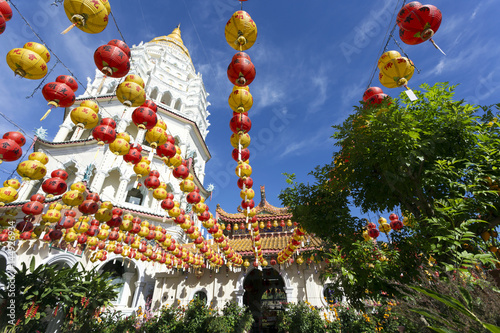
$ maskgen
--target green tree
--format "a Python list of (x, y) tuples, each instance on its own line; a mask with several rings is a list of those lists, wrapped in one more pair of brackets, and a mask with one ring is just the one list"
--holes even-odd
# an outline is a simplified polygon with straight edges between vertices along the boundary
[[(500, 170), (500, 129), (492, 107), (478, 107), (453, 99), (454, 87), (442, 82), (433, 86), (421, 85), (422, 91), (415, 91), (419, 99), (411, 103), (403, 92), (400, 98), (387, 99), (379, 106), (360, 104), (342, 125), (333, 126), (335, 143), (340, 148), (333, 154), (333, 162), (316, 168), (311, 174), (316, 179), (313, 184), (296, 183), (293, 175), (287, 175), (289, 186), (279, 194), (283, 204), (289, 207), (295, 218), (305, 229), (324, 240), (325, 246), (321, 255), (329, 258), (330, 264), (327, 273), (354, 302), (365, 297), (380, 297), (381, 291), (398, 294), (390, 280), (406, 283), (414, 281), (419, 266), (432, 257), (449, 270), (480, 263), (491, 266), (496, 260), (495, 255), (487, 250), (493, 243), (486, 243), (478, 236), (485, 231), (494, 229), (500, 222), (498, 211), (500, 200), (496, 186)], [(363, 214), (399, 210), (404, 211), (413, 226), (391, 234), (389, 243), (363, 241), (362, 234), (368, 222), (353, 215), (352, 206), (358, 207)]]

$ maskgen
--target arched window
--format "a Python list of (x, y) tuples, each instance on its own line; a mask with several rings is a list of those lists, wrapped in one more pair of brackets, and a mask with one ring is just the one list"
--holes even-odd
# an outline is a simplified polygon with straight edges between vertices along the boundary
[(174, 109), (179, 110), (180, 112), (181, 108), (181, 100), (179, 99), (178, 98), (175, 104)]
[(194, 294), (193, 299), (194, 300), (198, 299), (199, 300), (206, 304), (208, 298), (206, 292), (202, 290), (201, 290), (199, 291), (198, 291)]
[(131, 203), (137, 205), (142, 205), (144, 197), (144, 196), (139, 189), (133, 188), (129, 190), (126, 197), (126, 202)]

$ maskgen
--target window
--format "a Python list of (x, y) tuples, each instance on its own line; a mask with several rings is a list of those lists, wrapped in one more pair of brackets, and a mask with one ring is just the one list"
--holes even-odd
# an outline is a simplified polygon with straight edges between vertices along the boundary
[(335, 294), (335, 290), (332, 284), (326, 284), (324, 287), (323, 292), (323, 296), (328, 304), (334, 304), (340, 302), (340, 301), (341, 300), (334, 296)]
[(194, 295), (193, 300), (199, 299), (200, 300), (204, 303), (206, 304), (207, 302), (207, 296), (206, 292), (202, 291), (197, 291)]
[(131, 203), (137, 205), (141, 205), (143, 201), (144, 197), (144, 196), (139, 189), (133, 188), (132, 189), (128, 191), (125, 202)]

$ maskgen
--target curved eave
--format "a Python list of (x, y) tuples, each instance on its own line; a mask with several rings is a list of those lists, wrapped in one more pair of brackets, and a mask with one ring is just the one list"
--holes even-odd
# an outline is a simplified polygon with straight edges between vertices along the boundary
[[(163, 106), (157, 105), (158, 109), (162, 111), (165, 114), (183, 123), (190, 125), (194, 128), (194, 132), (199, 141), (202, 143), (203, 151), (208, 156), (207, 162), (212, 158), (211, 154), (201, 133), (197, 124), (193, 121), (171, 110), (170, 110)], [(112, 94), (107, 95), (102, 95), (95, 97), (87, 96), (89, 97), (80, 96), (76, 98), (75, 102), (87, 100), (92, 99), (102, 100), (105, 99), (108, 101), (113, 100), (117, 100), (116, 95)], [(69, 108), (65, 108), (63, 119), (63, 122), (66, 118), (71, 109)]]
[[(259, 221), (263, 221), (285, 219), (290, 219), (294, 216), (288, 212), (287, 208), (280, 208), (273, 206), (266, 202), (263, 206), (259, 205), (255, 207), (256, 211), (256, 215)], [(224, 211), (219, 205), (216, 210), (221, 220), (224, 221), (236, 223), (239, 223), (246, 220), (246, 216), (242, 213), (236, 213), (232, 214)], [(273, 214), (264, 214), (260, 215), (258, 214), (263, 211), (267, 211)]]

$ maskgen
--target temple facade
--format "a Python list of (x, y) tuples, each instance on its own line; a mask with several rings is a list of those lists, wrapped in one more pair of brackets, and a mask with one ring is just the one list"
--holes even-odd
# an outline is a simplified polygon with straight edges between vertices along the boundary
[[(216, 269), (205, 268), (187, 269), (159, 263), (148, 259), (135, 260), (109, 251), (105, 260), (91, 260), (91, 251), (84, 245), (44, 242), (39, 238), (17, 243), (16, 264), (27, 263), (34, 257), (37, 264), (72, 265), (80, 263), (87, 268), (98, 266), (100, 270), (113, 272), (116, 282), (124, 283), (113, 303), (117, 309), (128, 315), (140, 307), (156, 310), (162, 306), (177, 303), (185, 305), (195, 297), (200, 297), (220, 307), (230, 300), (249, 306), (256, 319), (256, 331), (273, 324), (282, 302), (307, 301), (318, 307), (326, 306), (325, 289), (320, 279), (321, 264), (307, 259), (301, 266), (293, 260), (301, 256), (301, 252), (319, 247), (319, 242), (316, 238), (306, 235), (290, 261), (280, 265), (276, 261), (278, 253), (287, 247), (293, 235), (294, 225), (293, 218), (287, 209), (273, 206), (266, 199), (265, 188), (261, 186), (261, 200), (256, 209), (261, 235), (260, 246), (269, 265), (264, 267), (260, 265), (235, 268), (228, 264)], [(135, 143), (143, 144), (142, 155), (151, 157), (151, 170), (159, 170), (169, 193), (180, 199), (181, 206), (188, 214), (191, 209), (172, 172), (145, 142), (145, 130), (138, 129), (131, 121), (132, 108), (127, 108), (116, 99), (115, 90), (120, 80), (107, 77), (97, 70), (94, 79), (88, 78), (88, 85), (73, 107), (66, 109), (59, 130), (52, 141), (39, 138), (34, 145), (35, 151), (44, 152), (49, 158), (47, 180), (52, 170), (63, 169), (70, 173), (66, 183), (84, 182), (88, 192), (98, 192), (102, 201), (108, 201), (125, 212), (163, 229), (187, 251), (195, 254), (199, 251), (180, 227), (173, 222), (145, 187), (137, 188), (137, 179), (132, 167), (111, 152), (108, 147), (98, 145), (90, 130), (80, 130), (71, 120), (70, 111), (82, 101), (90, 99), (98, 102), (101, 116), (115, 119), (118, 132), (127, 132)], [(169, 134), (173, 136), (180, 147), (202, 197), (207, 199), (211, 189), (204, 188), (205, 166), (211, 156), (205, 141), (210, 126), (207, 96), (200, 73), (196, 73), (189, 53), (182, 40), (179, 26), (172, 33), (132, 47), (131, 73), (141, 76), (146, 84), (146, 94), (158, 107), (157, 116), (166, 123)], [(253, 242), (242, 209), (230, 214), (218, 205), (215, 216), (229, 240), (229, 245), (249, 263), (255, 262)], [(16, 221), (22, 221), (21, 207), (34, 193), (42, 193), (41, 186), (42, 181), (27, 181), (20, 191), (18, 200), (0, 208), (0, 215), (8, 210), (17, 209)], [(196, 225), (215, 251), (220, 251), (198, 220)], [(0, 268), (4, 268), (8, 255), (2, 247), (0, 251)], [(47, 203), (59, 200), (60, 196), (47, 199)]]

